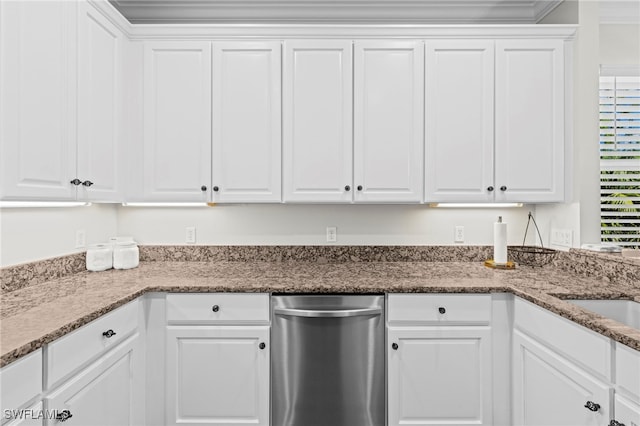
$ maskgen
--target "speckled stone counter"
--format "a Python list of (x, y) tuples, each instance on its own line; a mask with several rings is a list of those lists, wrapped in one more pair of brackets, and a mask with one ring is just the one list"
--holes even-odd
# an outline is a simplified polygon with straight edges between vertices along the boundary
[[(620, 277), (603, 274), (594, 276), (559, 265), (557, 260), (553, 264), (540, 268), (522, 266), (512, 272), (485, 268), (480, 260), (487, 255), (487, 248), (478, 248), (458, 253), (465, 261), (425, 260), (425, 254), (416, 255), (409, 250), (405, 255), (384, 256), (383, 260), (367, 257), (367, 261), (352, 258), (348, 249), (340, 260), (316, 253), (314, 262), (309, 255), (306, 260), (292, 260), (291, 255), (275, 258), (259, 255), (259, 250), (250, 256), (230, 255), (243, 257), (232, 261), (219, 253), (213, 257), (198, 251), (199, 261), (191, 261), (194, 257), (172, 253), (160, 255), (161, 250), (142, 250), (143, 261), (138, 268), (124, 271), (114, 270), (95, 273), (85, 271), (57, 277), (2, 292), (0, 304), (0, 366), (4, 366), (129, 301), (149, 292), (247, 292), (300, 293), (380, 293), (403, 292), (438, 293), (512, 293), (635, 349), (640, 351), (640, 331), (589, 312), (562, 300), (571, 298), (596, 299), (626, 298), (640, 302), (640, 283), (636, 278), (640, 270), (631, 265)], [(565, 256), (586, 256), (578, 251)], [(164, 260), (177, 256), (183, 261)], [(578, 260), (564, 260), (574, 266)]]

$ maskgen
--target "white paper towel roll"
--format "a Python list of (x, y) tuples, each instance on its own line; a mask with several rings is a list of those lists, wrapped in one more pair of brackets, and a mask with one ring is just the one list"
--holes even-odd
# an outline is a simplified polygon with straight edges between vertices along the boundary
[(498, 219), (498, 222), (494, 223), (494, 263), (503, 265), (507, 263), (507, 224), (502, 222), (502, 218), (501, 215)]

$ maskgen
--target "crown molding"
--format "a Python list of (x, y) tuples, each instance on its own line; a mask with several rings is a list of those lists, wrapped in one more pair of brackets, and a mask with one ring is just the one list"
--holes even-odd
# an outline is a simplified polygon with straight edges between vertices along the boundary
[[(108, 0), (87, 0), (131, 40), (194, 39), (270, 39), (279, 40), (289, 38), (357, 38), (361, 39), (372, 38), (408, 38), (417, 39), (444, 38), (453, 39), (476, 38), (496, 39), (505, 38), (550, 38), (570, 40), (574, 38), (577, 30), (577, 25), (498, 24), (437, 24), (361, 23), (278, 23), (237, 23), (215, 24), (210, 23), (156, 24), (131, 24)], [(551, 9), (550, 1), (547, 7), (538, 11), (547, 14)], [(185, 4), (201, 4), (203, 0), (185, 1)], [(160, 0), (147, 0), (154, 3)], [(243, 3), (247, 0), (236, 0)], [(367, 0), (374, 2), (383, 0)], [(172, 3), (176, 0), (166, 0)], [(351, 0), (361, 2), (365, 0)]]
[(577, 25), (426, 25), (323, 25), (319, 24), (309, 25), (288, 25), (282, 24), (274, 25), (196, 25), (192, 24), (172, 25), (146, 25), (132, 25), (132, 31), (128, 34), (131, 40), (186, 39), (268, 39), (317, 38), (362, 39), (383, 37), (388, 38), (433, 39), (435, 38), (462, 39), (472, 38), (476, 39), (531, 38), (548, 38), (570, 40), (574, 39), (577, 29)]
[(116, 9), (110, 1), (106, 0), (86, 0), (90, 4), (115, 26), (126, 35), (131, 35), (133, 27), (131, 23), (124, 17), (120, 11)]
[(356, 23), (367, 24), (385, 23), (390, 24), (536, 24), (563, 0), (327, 0), (311, 2), (307, 0), (109, 0), (132, 24), (292, 24)]

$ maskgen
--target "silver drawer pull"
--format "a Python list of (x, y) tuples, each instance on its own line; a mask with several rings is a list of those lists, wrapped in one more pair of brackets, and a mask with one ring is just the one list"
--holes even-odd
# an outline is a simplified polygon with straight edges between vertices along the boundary
[(369, 315), (380, 315), (382, 312), (382, 308), (345, 309), (343, 310), (313, 310), (297, 309), (275, 308), (273, 312), (277, 315), (304, 317), (331, 318), (339, 318)]

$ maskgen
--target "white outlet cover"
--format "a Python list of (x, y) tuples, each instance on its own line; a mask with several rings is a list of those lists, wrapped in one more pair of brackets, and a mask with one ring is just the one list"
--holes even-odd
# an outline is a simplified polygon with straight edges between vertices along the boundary
[(75, 248), (84, 248), (86, 245), (86, 235), (85, 230), (78, 230), (76, 231), (75, 240)]
[(329, 242), (336, 242), (337, 240), (337, 228), (335, 227), (327, 227), (326, 230), (326, 241)]
[(196, 228), (194, 227), (186, 227), (185, 243), (190, 244), (195, 244), (196, 242)]

